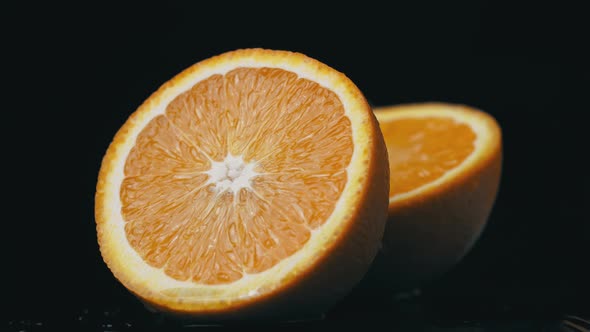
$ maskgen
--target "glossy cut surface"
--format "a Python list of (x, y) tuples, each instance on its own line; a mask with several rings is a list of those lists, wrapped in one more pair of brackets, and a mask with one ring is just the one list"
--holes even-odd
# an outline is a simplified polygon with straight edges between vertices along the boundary
[(233, 282), (247, 275), (264, 271), (299, 250), (308, 240), (312, 232), (331, 215), (347, 181), (347, 170), (353, 151), (350, 122), (337, 95), (315, 83), (285, 70), (274, 68), (237, 68), (223, 75), (217, 74), (199, 82), (190, 89), (176, 97), (166, 108), (165, 113), (152, 119), (139, 135), (125, 163), (124, 177), (120, 192), (121, 212), (125, 222), (125, 233), (130, 244), (146, 262), (174, 279), (212, 285)]
[(388, 151), (391, 174), (390, 181), (390, 197), (400, 194), (409, 192), (426, 184), (434, 181), (463, 162), (475, 149), (474, 143), (476, 136), (470, 126), (464, 123), (460, 123), (451, 118), (445, 117), (426, 117), (424, 118), (410, 118), (387, 122), (381, 124)]

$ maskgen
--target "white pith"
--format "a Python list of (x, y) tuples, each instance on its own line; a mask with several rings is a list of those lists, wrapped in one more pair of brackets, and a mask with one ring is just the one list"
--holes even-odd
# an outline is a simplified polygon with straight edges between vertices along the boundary
[(227, 192), (235, 194), (241, 189), (243, 188), (251, 190), (251, 180), (259, 174), (255, 170), (257, 164), (254, 162), (246, 163), (241, 156), (235, 156), (228, 154), (222, 162), (211, 161), (211, 168), (205, 172), (209, 177), (206, 184), (213, 184), (214, 191), (219, 194)]

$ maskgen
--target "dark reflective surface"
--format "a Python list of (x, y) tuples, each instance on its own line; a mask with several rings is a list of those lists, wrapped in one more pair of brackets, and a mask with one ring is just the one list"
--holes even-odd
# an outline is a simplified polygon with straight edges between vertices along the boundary
[(190, 331), (215, 330), (258, 330), (262, 329), (286, 331), (322, 331), (335, 329), (375, 331), (379, 330), (400, 331), (570, 331), (587, 331), (590, 327), (590, 313), (586, 304), (575, 298), (564, 299), (560, 304), (548, 305), (535, 304), (530, 301), (516, 301), (495, 302), (489, 298), (467, 297), (442, 297), (435, 295), (435, 290), (426, 288), (413, 290), (389, 296), (370, 295), (358, 289), (324, 315), (286, 321), (197, 322), (178, 321), (156, 313), (151, 313), (132, 297), (128, 297), (126, 301), (104, 305), (89, 304), (72, 311), (50, 311), (35, 315), (24, 312), (7, 320), (4, 326), (9, 331), (53, 331), (60, 330), (93, 331)]

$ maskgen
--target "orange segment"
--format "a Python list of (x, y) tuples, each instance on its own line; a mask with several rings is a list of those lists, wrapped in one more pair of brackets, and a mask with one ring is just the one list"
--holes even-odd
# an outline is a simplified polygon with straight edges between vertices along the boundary
[(387, 146), (391, 173), (396, 175), (390, 177), (390, 196), (408, 192), (414, 189), (418, 188), (439, 178), (449, 170), (454, 168), (461, 163), (473, 152), (476, 135), (470, 127), (463, 123), (459, 123), (451, 118), (431, 116), (417, 119), (412, 118), (386, 122), (381, 126)]
[(486, 224), (496, 198), (500, 180), (502, 155), (501, 131), (497, 122), (490, 114), (466, 105), (446, 103), (414, 103), (374, 108), (385, 139), (389, 156), (390, 178), (390, 194), (388, 221), (383, 240), (383, 248), (368, 278), (377, 284), (398, 290), (416, 287), (433, 280), (451, 268), (469, 251)]
[[(200, 317), (228, 317), (251, 315), (254, 310), (262, 315), (283, 312), (322, 310), (347, 293), (362, 277), (376, 254), (385, 225), (389, 185), (386, 148), (376, 120), (361, 92), (346, 76), (319, 62), (298, 53), (257, 49), (234, 51), (197, 63), (169, 81), (145, 101), (119, 130), (104, 157), (97, 185), (96, 210), (98, 240), (103, 258), (119, 281), (146, 303), (164, 312)], [(328, 285), (327, 289), (319, 289), (318, 285)]]

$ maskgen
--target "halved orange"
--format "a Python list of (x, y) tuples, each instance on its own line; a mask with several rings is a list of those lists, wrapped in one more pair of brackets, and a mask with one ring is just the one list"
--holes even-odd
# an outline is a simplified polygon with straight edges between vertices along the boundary
[(98, 179), (95, 205), (98, 240), (103, 259), (119, 281), (149, 306), (166, 313), (195, 318), (229, 319), (262, 316), (288, 316), (317, 313), (325, 310), (348, 292), (364, 275), (376, 254), (385, 227), (389, 186), (386, 147), (375, 117), (360, 90), (342, 73), (301, 53), (261, 49), (242, 49), (229, 52), (198, 62), (163, 85), (134, 112), (117, 133), (104, 156)]
[(431, 102), (378, 107), (374, 109), (385, 139), (389, 155), (390, 181), (389, 215), (381, 252), (370, 274), (382, 279), (390, 287), (399, 290), (417, 287), (440, 276), (459, 261), (471, 248), (486, 224), (497, 196), (501, 172), (502, 154), (501, 129), (496, 120), (488, 113), (466, 105)]

